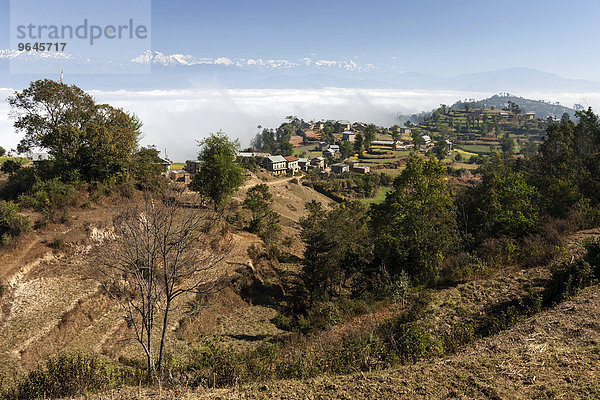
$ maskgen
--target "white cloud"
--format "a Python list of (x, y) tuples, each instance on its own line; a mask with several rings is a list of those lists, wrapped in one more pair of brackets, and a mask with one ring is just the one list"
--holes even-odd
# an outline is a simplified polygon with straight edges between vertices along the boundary
[[(170, 159), (181, 161), (196, 157), (197, 149), (195, 141), (221, 129), (233, 138), (239, 138), (243, 146), (248, 145), (250, 138), (256, 134), (258, 124), (267, 127), (277, 127), (287, 115), (295, 115), (307, 120), (323, 118), (370, 122), (388, 126), (398, 122), (395, 117), (399, 113), (407, 114), (430, 110), (442, 103), (451, 104), (461, 98), (486, 98), (493, 93), (448, 91), (415, 91), (329, 88), (309, 90), (275, 89), (209, 89), (130, 91), (90, 91), (97, 101), (120, 107), (137, 114), (144, 123), (142, 145), (155, 144), (162, 152), (166, 148)], [(546, 93), (518, 93), (524, 97), (559, 102), (570, 107), (575, 103), (588, 104), (600, 110), (600, 94)], [(8, 105), (3, 101), (0, 105), (0, 147), (14, 148), (20, 137), (13, 132), (12, 121), (7, 118)], [(0, 97), (6, 99), (14, 90), (0, 89)]]

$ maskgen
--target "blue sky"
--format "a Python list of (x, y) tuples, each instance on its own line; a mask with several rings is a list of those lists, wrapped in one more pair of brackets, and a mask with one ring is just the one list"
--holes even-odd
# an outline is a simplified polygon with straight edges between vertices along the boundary
[(510, 67), (528, 67), (559, 73), (569, 77), (595, 79), (600, 59), (600, 36), (597, 31), (600, 20), (600, 1), (557, 1), (553, 0), (501, 1), (340, 1), (336, 0), (320, 1), (189, 1), (175, 0), (171, 1), (153, 1), (153, 48), (170, 53), (178, 52), (210, 56), (280, 58), (299, 58), (314, 53), (319, 57), (333, 59), (357, 57), (363, 62), (394, 64), (400, 69), (440, 74), (482, 71)]
[[(182, 53), (202, 57), (259, 58), (278, 58), (297, 59), (314, 54), (317, 58), (344, 60), (356, 58), (359, 62), (394, 67), (401, 70), (441, 74), (455, 74), (513, 67), (527, 67), (557, 73), (567, 77), (596, 80), (600, 63), (600, 35), (596, 32), (600, 21), (600, 2), (592, 0), (557, 1), (553, 0), (501, 1), (349, 1), (226, 0), (222, 1), (154, 0), (152, 4), (152, 49), (166, 53)], [(9, 0), (0, 0), (0, 48), (9, 48)], [(102, 14), (103, 2), (87, 1), (90, 16)], [(70, 17), (70, 10), (56, 10)]]

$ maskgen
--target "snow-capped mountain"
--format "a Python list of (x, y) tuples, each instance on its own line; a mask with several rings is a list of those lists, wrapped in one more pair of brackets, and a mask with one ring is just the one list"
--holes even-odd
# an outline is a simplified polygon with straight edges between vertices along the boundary
[(0, 59), (19, 60), (33, 60), (37, 59), (44, 60), (54, 59), (57, 60), (74, 60), (75, 58), (72, 54), (61, 52), (33, 51), (19, 51), (11, 49), (0, 49)]
[(190, 55), (178, 54), (174, 54), (168, 55), (158, 51), (147, 50), (142, 54), (131, 60), (134, 63), (157, 65), (166, 67), (173, 66), (216, 65), (241, 68), (272, 69), (302, 69), (307, 68), (317, 70), (329, 70), (334, 69), (352, 72), (372, 71), (378, 69), (372, 64), (359, 65), (355, 60), (346, 61), (342, 61), (319, 59), (314, 59), (307, 57), (294, 61), (283, 59), (241, 58), (237, 59), (231, 59), (226, 57), (210, 58), (201, 58)]
[[(47, 77), (54, 80), (64, 68), (65, 82), (77, 82), (81, 87), (103, 89), (166, 89), (198, 87), (209, 88), (288, 88), (309, 89), (329, 87), (352, 88), (421, 89), (434, 89), (502, 91), (537, 90), (544, 91), (550, 88), (554, 90), (583, 92), (600, 91), (600, 83), (563, 78), (557, 75), (524, 68), (516, 68), (445, 77), (401, 70), (397, 64), (383, 66), (364, 63), (355, 58), (340, 60), (325, 59), (312, 56), (293, 60), (262, 58), (199, 57), (187, 54), (170, 54), (149, 50), (129, 59), (105, 58), (81, 56), (66, 53), (40, 52), (21, 52), (6, 49), (0, 51), (0, 87), (24, 87), (32, 80)], [(29, 66), (44, 63), (45, 69), (38, 71), (29, 68)], [(19, 74), (7, 73), (16, 64), (21, 67)]]

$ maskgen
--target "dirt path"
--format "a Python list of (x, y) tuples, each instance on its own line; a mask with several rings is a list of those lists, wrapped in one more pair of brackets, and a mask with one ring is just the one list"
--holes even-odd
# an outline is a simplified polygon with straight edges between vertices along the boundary
[[(299, 176), (288, 177), (288, 178), (273, 180), (274, 181), (259, 182), (265, 184), (268, 186), (273, 186), (282, 185), (286, 183), (288, 183), (294, 179), (301, 181), (303, 177), (302, 175), (297, 175)], [(258, 183), (255, 181), (251, 182), (244, 185), (239, 189), (246, 190), (260, 183)]]

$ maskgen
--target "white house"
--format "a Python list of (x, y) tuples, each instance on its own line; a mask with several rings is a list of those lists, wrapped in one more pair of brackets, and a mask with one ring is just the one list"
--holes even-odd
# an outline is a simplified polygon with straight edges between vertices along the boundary
[(282, 156), (279, 155), (275, 156), (270, 156), (265, 158), (264, 165), (266, 169), (272, 172), (276, 175), (282, 174), (286, 172), (287, 168), (287, 160)]

